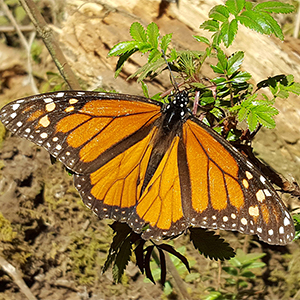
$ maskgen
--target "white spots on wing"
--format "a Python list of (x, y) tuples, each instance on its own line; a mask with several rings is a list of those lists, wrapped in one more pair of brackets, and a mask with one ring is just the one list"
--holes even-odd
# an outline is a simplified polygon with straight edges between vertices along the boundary
[(45, 108), (47, 112), (51, 112), (51, 111), (55, 110), (56, 106), (57, 105), (53, 102), (46, 104)]
[(266, 182), (266, 178), (264, 176), (260, 175), (260, 180), (264, 185)]
[(66, 108), (65, 111), (67, 113), (74, 111), (75, 107), (74, 109), (74, 106), (70, 106)]
[(69, 104), (71, 105), (76, 104), (79, 100), (75, 98), (71, 98), (70, 100), (69, 98)]
[(265, 199), (265, 195), (263, 191), (264, 190), (259, 189), (261, 190), (258, 190), (257, 194), (256, 192), (256, 196), (257, 200), (261, 203), (264, 202), (266, 198)]
[(62, 148), (62, 146), (58, 144), (56, 147), (57, 150), (61, 150)]
[(47, 138), (48, 136), (49, 135), (45, 132), (41, 133), (40, 137), (43, 139)]
[(68, 151), (65, 153), (68, 157), (70, 154), (70, 152)]
[(242, 182), (244, 187), (247, 189), (249, 188), (249, 184), (247, 180), (245, 179), (243, 179)]
[(50, 125), (50, 121), (47, 115), (46, 115), (40, 119), (38, 123), (45, 128), (49, 126)]
[(17, 115), (17, 113), (15, 112), (10, 115), (10, 116), (13, 120)]
[(258, 227), (257, 226), (257, 231), (258, 233), (262, 233), (262, 228)]
[(21, 127), (23, 123), (21, 121), (17, 122), (16, 126), (17, 125), (19, 127)]
[(223, 221), (226, 222), (228, 221), (228, 217), (227, 216), (223, 216)]
[(268, 233), (271, 237), (274, 233), (273, 229), (269, 229), (271, 230), (268, 230)]
[(284, 226), (286, 226), (290, 225), (290, 221), (286, 216), (284, 219)]
[(31, 129), (30, 128), (26, 128), (25, 131), (26, 133), (30, 133), (31, 131)]
[(241, 223), (246, 226), (248, 222), (246, 218), (242, 217), (244, 218), (241, 218)]
[(53, 102), (53, 99), (51, 98), (45, 98), (44, 101), (45, 103), (49, 103)]
[(249, 215), (253, 217), (258, 217), (259, 215), (259, 210), (258, 206), (250, 206), (248, 210)]
[(58, 92), (56, 95), (57, 98), (60, 98), (64, 96), (65, 94), (65, 92)]
[(264, 189), (263, 191), (266, 196), (268, 197), (272, 196), (269, 190), (268, 189)]
[(246, 171), (245, 174), (248, 179), (251, 180), (253, 177), (252, 173), (251, 173), (248, 171)]
[(53, 137), (52, 141), (55, 142), (59, 141), (58, 140), (58, 137)]
[(18, 109), (20, 106), (20, 104), (16, 103), (11, 106), (12, 110), (14, 110), (14, 111)]
[(236, 219), (236, 214), (232, 213), (231, 216), (232, 219)]

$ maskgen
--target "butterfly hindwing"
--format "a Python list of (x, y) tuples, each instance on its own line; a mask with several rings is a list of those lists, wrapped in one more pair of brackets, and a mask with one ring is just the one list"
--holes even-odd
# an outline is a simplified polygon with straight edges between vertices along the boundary
[[(192, 225), (207, 228), (233, 230), (248, 234), (256, 234), (264, 241), (271, 244), (286, 244), (294, 238), (294, 224), (287, 209), (272, 186), (260, 172), (255, 168), (251, 162), (211, 129), (196, 119), (192, 118), (185, 122), (183, 129), (184, 143), (186, 147), (187, 159), (191, 176), (191, 199), (193, 210), (190, 214)], [(197, 164), (200, 160), (202, 165)]]

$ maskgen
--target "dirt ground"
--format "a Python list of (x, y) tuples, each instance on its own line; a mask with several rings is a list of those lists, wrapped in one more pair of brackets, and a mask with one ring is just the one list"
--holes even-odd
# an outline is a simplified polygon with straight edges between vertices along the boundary
[[(183, 299), (178, 288), (169, 272), (167, 278), (173, 289), (168, 296), (159, 283), (155, 285), (145, 280), (145, 276), (140, 273), (134, 262), (130, 262), (122, 279), (122, 284), (114, 284), (111, 272), (101, 273), (113, 235), (109, 220), (100, 221), (83, 204), (73, 184), (72, 176), (68, 174), (60, 163), (51, 164), (49, 154), (43, 149), (27, 141), (11, 135), (1, 127), (0, 174), (0, 255), (21, 272), (24, 281), (36, 298), (41, 300), (126, 299)], [(158, 1), (129, 1), (71, 1), (40, 4), (47, 16), (71, 67), (80, 79), (83, 87), (91, 90), (100, 87), (125, 93), (142, 94), (141, 87), (133, 80), (125, 81), (146, 58), (135, 57), (125, 66), (124, 71), (119, 78), (114, 79), (114, 69), (117, 59), (106, 57), (109, 49), (118, 42), (130, 39), (129, 29), (132, 22), (138, 21), (146, 25), (153, 21), (157, 23), (163, 35), (174, 31), (174, 45), (180, 49), (202, 50), (192, 36), (199, 33), (198, 27), (205, 19), (209, 10), (217, 1), (181, 1), (178, 9), (175, 4), (163, 5)], [(266, 263), (265, 267), (252, 270), (256, 277), (249, 280), (242, 299), (300, 299), (300, 263), (298, 258), (300, 254), (299, 241), (283, 247), (264, 244), (256, 238), (230, 232), (219, 232), (235, 249), (242, 249), (247, 253), (267, 253), (262, 261)], [(292, 181), (300, 179), (299, 159), (300, 155), (300, 106), (299, 97), (292, 97), (285, 101), (279, 101), (275, 104), (280, 111), (276, 129), (271, 131), (261, 130), (254, 143), (255, 153), (279, 172)], [(250, 62), (245, 61), (245, 69), (254, 75), (254, 80), (258, 81), (279, 73), (293, 74), (296, 81), (300, 81), (300, 51), (299, 42), (290, 38), (283, 44), (270, 37), (263, 38), (247, 31), (239, 36), (234, 47), (245, 51), (249, 50)], [(222, 289), (237, 294), (237, 289), (228, 283), (228, 276), (223, 271), (219, 274), (220, 266), (229, 266), (228, 262), (219, 263), (205, 258), (194, 249), (186, 235), (172, 241), (176, 249), (182, 246), (192, 266), (191, 275), (186, 271), (179, 272), (192, 299), (203, 299), (211, 289)], [(0, 105), (32, 93), (31, 87), (28, 83), (28, 70), (25, 52), (19, 44), (9, 42), (17, 40), (16, 34), (9, 40), (2, 35), (0, 46)], [(51, 88), (48, 83), (50, 78), (52, 86), (61, 82), (56, 75), (46, 72), (57, 72), (50, 56), (40, 40), (35, 43), (41, 50), (39, 61), (32, 63), (34, 76), (41, 92)], [(19, 300), (27, 299), (13, 279), (0, 267), (0, 300)], [(169, 88), (169, 77), (165, 75), (148, 84), (151, 95)], [(290, 208), (299, 207), (299, 200), (283, 194), (284, 199)], [(208, 65), (202, 69), (206, 77), (213, 75)], [(229, 49), (228, 54), (236, 50)]]

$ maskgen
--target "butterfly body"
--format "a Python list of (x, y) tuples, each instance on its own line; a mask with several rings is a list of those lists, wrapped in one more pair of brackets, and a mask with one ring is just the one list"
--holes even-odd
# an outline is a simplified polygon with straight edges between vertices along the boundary
[(272, 186), (260, 172), (242, 155), (236, 149), (210, 128), (191, 115), (187, 107), (188, 97), (186, 92), (177, 93), (172, 102), (165, 104), (139, 96), (93, 92), (69, 91), (44, 94), (17, 100), (4, 107), (0, 112), (0, 118), (4, 125), (16, 134), (42, 146), (74, 173), (74, 183), (85, 204), (101, 218), (109, 218), (128, 223), (135, 232), (141, 232), (146, 224), (150, 226), (142, 233), (145, 239), (177, 235), (190, 226), (196, 226), (216, 229), (235, 230), (249, 234), (256, 234), (264, 241), (271, 244), (285, 244), (294, 238), (294, 226), (288, 211)]

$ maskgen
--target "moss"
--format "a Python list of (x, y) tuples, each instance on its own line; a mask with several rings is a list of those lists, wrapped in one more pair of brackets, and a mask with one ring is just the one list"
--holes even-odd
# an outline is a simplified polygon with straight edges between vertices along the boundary
[(71, 260), (70, 264), (74, 275), (79, 284), (91, 285), (98, 280), (101, 273), (100, 267), (104, 264), (106, 257), (106, 253), (109, 247), (107, 240), (109, 241), (108, 235), (99, 232), (92, 228), (88, 228), (85, 232), (75, 232), (70, 235), (72, 240), (68, 248), (70, 252), (69, 256)]
[(12, 241), (16, 236), (17, 234), (13, 229), (11, 225), (11, 222), (4, 217), (0, 211), (0, 241), (3, 242), (12, 242)]

